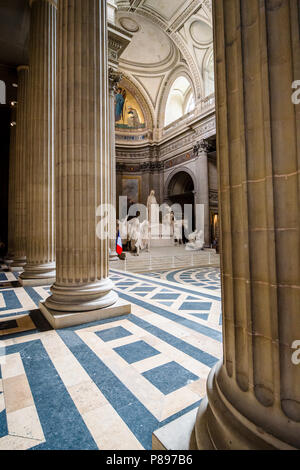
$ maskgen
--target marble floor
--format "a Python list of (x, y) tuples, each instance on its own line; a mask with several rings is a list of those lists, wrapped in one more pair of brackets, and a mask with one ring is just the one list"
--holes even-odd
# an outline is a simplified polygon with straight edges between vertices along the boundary
[(18, 287), (18, 274), (7, 272), (2, 265), (0, 275), (0, 450), (51, 449), (83, 449), (122, 450), (151, 449), (152, 432), (198, 406), (205, 393), (206, 378), (210, 370), (222, 356), (222, 348), (220, 275), (217, 268), (196, 268), (159, 272), (142, 275), (112, 270), (111, 275), (120, 296), (132, 303), (132, 313), (126, 316), (56, 331), (49, 326), (38, 309), (39, 301), (49, 295), (49, 286), (32, 288)]

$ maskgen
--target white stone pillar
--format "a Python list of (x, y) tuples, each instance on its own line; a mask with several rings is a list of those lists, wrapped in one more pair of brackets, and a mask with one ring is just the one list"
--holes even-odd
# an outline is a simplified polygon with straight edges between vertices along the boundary
[(15, 152), (15, 165), (13, 169), (11, 184), (13, 185), (14, 199), (13, 213), (9, 231), (12, 235), (13, 241), (13, 263), (10, 264), (10, 270), (18, 272), (23, 271), (23, 268), (26, 263), (26, 190), (27, 176), (26, 172), (27, 164), (27, 142), (28, 124), (27, 120), (28, 104), (28, 92), (29, 70), (29, 66), (21, 66), (17, 68), (18, 74), (18, 89), (17, 100), (16, 121)]
[(100, 211), (109, 203), (111, 168), (109, 138), (107, 43), (106, 1), (92, 0), (60, 0), (58, 20), (57, 105), (57, 152), (55, 158), (56, 178), (56, 281), (51, 290), (52, 294), (40, 308), (50, 323), (56, 328), (93, 321), (130, 312), (130, 305), (118, 299), (118, 295), (113, 290), (113, 284), (108, 276), (109, 242), (108, 233), (100, 239), (96, 232), (100, 219)]
[(54, 128), (56, 69), (56, 16), (57, 4), (56, 0), (31, 0), (29, 59), (30, 70), (29, 79), (28, 139), (27, 180), (27, 214), (26, 218), (27, 226), (27, 234), (26, 247), (27, 263), (22, 274), (19, 279), (23, 285), (46, 285), (52, 283), (55, 279), (55, 249), (54, 226)]
[[(204, 242), (206, 247), (210, 247), (210, 224), (209, 201), (209, 185), (208, 162), (208, 154), (207, 156), (208, 145), (206, 141), (201, 141), (197, 160), (198, 180), (198, 190), (195, 196), (195, 203), (203, 206), (203, 210), (199, 211), (199, 215), (204, 213)], [(197, 217), (196, 219), (196, 225), (197, 223)]]
[(224, 347), (224, 359), (210, 374), (207, 385), (207, 398), (201, 403), (191, 444), (191, 448), (206, 449), (300, 449), (300, 367), (293, 358), (293, 343), (300, 340), (300, 203), (299, 195), (300, 181), (300, 108), (292, 104), (292, 81), (299, 79), (300, 67), (299, 17), (299, 2), (270, 0), (263, 2), (256, 0), (214, 0), (218, 145), (218, 165), (220, 186), (221, 238)]

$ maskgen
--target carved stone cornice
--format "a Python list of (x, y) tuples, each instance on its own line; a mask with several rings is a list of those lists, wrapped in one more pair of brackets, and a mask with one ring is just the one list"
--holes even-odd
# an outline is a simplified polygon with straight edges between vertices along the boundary
[(164, 164), (163, 162), (155, 161), (156, 162), (150, 161), (152, 162), (133, 163), (117, 162), (116, 169), (118, 173), (126, 172), (127, 173), (133, 172), (137, 173), (148, 172), (152, 172), (163, 171), (164, 169)]
[(110, 67), (118, 68), (119, 59), (121, 55), (129, 44), (133, 36), (133, 35), (109, 22), (108, 25), (108, 62)]

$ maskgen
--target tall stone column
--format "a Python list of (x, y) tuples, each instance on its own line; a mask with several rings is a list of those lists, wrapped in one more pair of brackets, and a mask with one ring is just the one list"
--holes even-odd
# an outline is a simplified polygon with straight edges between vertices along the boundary
[(54, 226), (54, 123), (56, 72), (56, 15), (57, 5), (56, 0), (30, 0), (31, 11), (30, 28), (29, 61), (30, 66), (29, 83), (28, 136), (27, 186), (27, 214), (26, 218), (27, 226), (27, 244), (26, 248), (27, 262), (19, 279), (22, 285), (43, 285), (52, 283), (55, 279), (55, 249)]
[(300, 367), (293, 358), (293, 343), (300, 340), (300, 198), (300, 109), (291, 102), (292, 82), (300, 77), (299, 4), (296, 0), (285, 1), (271, 0), (214, 0), (219, 181), (220, 187), (224, 351), (224, 359), (210, 374), (207, 385), (207, 398), (201, 403), (190, 447), (201, 449), (300, 449)]
[(14, 257), (15, 233), (14, 227), (15, 227), (16, 210), (15, 205), (15, 197), (16, 185), (15, 181), (16, 177), (16, 105), (14, 104), (11, 109), (11, 118), (10, 137), (9, 160), (9, 178), (8, 201), (8, 246), (7, 253), (5, 257), (5, 263), (10, 266), (12, 264)]
[[(213, 8), (215, 37), (217, 136), (220, 214), (223, 329), (223, 361), (212, 370), (207, 381), (207, 397), (202, 400), (194, 426), (188, 415), (183, 419), (190, 449), (251, 450), (300, 449), (300, 366), (295, 353), (296, 341), (300, 341), (300, 201), (299, 197), (300, 181), (300, 107), (292, 104), (292, 82), (300, 77), (299, 2), (292, 0), (213, 0)], [(167, 435), (160, 430), (155, 437), (160, 442)], [(177, 422), (175, 433), (182, 433), (183, 426), (179, 427)]]
[(56, 281), (51, 290), (52, 294), (40, 308), (50, 323), (56, 328), (83, 323), (123, 314), (130, 313), (130, 305), (120, 300), (113, 290), (113, 282), (108, 278), (109, 240), (105, 219), (100, 217), (107, 215), (110, 192), (111, 165), (109, 147), (109, 133), (107, 49), (106, 1), (92, 0), (60, 0), (58, 17), (57, 124), (57, 150), (55, 158), (56, 177)]
[(27, 128), (28, 94), (29, 66), (21, 66), (17, 68), (18, 74), (18, 88), (17, 101), (16, 118), (15, 153), (15, 164), (12, 173), (10, 182), (14, 188), (12, 189), (14, 196), (13, 213), (10, 217), (14, 219), (9, 221), (10, 228), (9, 229), (10, 236), (13, 240), (13, 262), (10, 266), (10, 270), (15, 271), (22, 271), (26, 261), (26, 190), (27, 176), (26, 172), (27, 162)]
[[(197, 164), (198, 172), (198, 191), (195, 198), (195, 203), (200, 205), (201, 207), (196, 216), (203, 217), (204, 221), (204, 242), (206, 247), (210, 247), (210, 225), (209, 202), (209, 185), (208, 162), (208, 145), (206, 141), (202, 140), (199, 145)], [(196, 222), (197, 224), (197, 217)]]
[(119, 259), (116, 250), (116, 161), (115, 138), (115, 96), (116, 88), (122, 76), (111, 67), (109, 70), (109, 108), (110, 130), (109, 134), (110, 144), (111, 173), (110, 194), (110, 220), (109, 222), (110, 228), (109, 261), (111, 262)]

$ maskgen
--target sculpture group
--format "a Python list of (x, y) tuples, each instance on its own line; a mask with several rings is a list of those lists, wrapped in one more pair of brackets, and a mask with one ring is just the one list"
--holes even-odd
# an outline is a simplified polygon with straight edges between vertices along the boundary
[[(147, 217), (141, 221), (141, 215), (138, 210), (133, 218), (127, 215), (123, 220), (118, 220), (118, 229), (124, 246), (136, 256), (139, 256), (140, 252), (145, 250), (149, 252), (151, 248), (151, 240), (170, 240), (170, 246), (182, 245), (184, 236), (183, 231), (187, 234), (188, 225), (187, 221), (183, 219), (176, 219), (174, 212), (169, 205), (164, 204), (164, 211), (161, 224), (159, 221), (159, 213), (160, 209), (155, 196), (155, 191), (152, 190), (147, 200)], [(198, 251), (203, 249), (204, 245), (204, 232), (200, 230), (187, 235), (188, 242), (184, 248), (188, 251)]]

